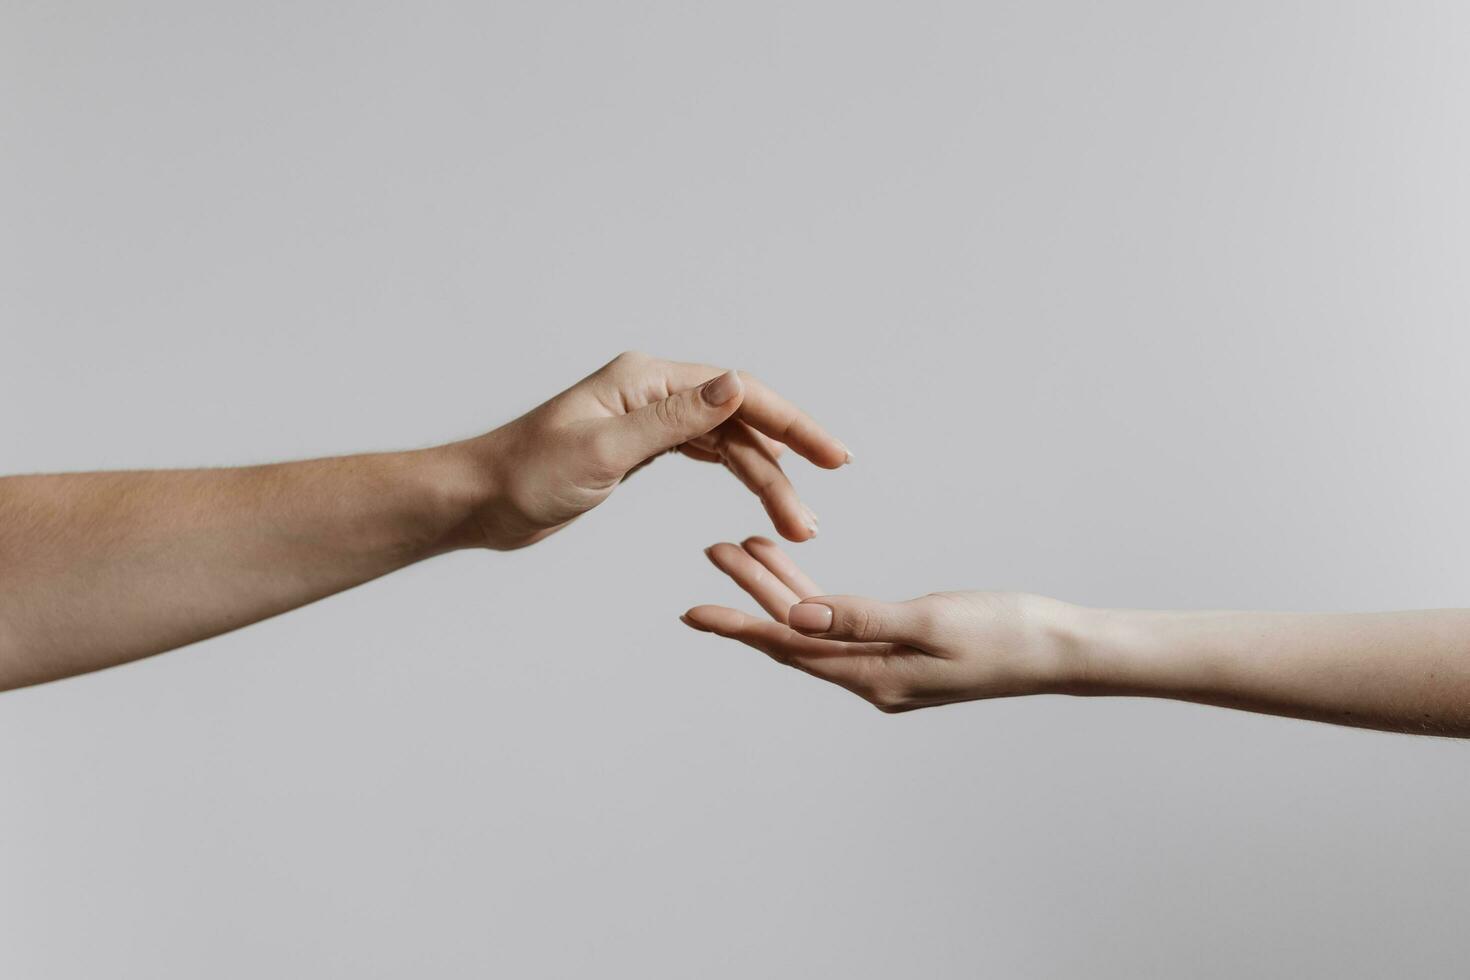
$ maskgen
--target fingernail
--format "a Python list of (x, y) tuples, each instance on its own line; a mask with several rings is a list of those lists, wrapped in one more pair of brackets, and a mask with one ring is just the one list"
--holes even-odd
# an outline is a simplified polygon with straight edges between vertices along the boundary
[(830, 630), (833, 620), (833, 609), (829, 606), (818, 603), (803, 602), (792, 606), (788, 613), (788, 623), (790, 627), (804, 633), (821, 633)]
[(844, 461), (844, 465), (849, 464), (853, 462), (854, 457), (851, 451), (844, 446), (845, 457)]
[(805, 525), (814, 537), (819, 532), (819, 520), (816, 514), (807, 506), (803, 503), (804, 521)]
[(726, 404), (740, 393), (742, 387), (737, 372), (731, 370), (705, 383), (702, 389), (702, 397), (708, 404), (717, 406)]
[(681, 614), (679, 618), (681, 622), (697, 631), (704, 632), (710, 632), (710, 630), (694, 621), (686, 614)]

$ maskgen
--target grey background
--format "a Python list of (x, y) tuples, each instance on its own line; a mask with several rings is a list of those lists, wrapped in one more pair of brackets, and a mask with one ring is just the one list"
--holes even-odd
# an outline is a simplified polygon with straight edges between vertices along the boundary
[[(824, 530), (799, 556), (828, 589), (901, 597), (941, 588), (1025, 588), (1088, 604), (1361, 610), (1465, 604), (1467, 573), (1470, 9), (1459, 3), (115, 4), (3, 0), (0, 11), (0, 472), (226, 464), (427, 444), (487, 428), (546, 398), (626, 347), (747, 368), (793, 396), (853, 446), (858, 462), (837, 474), (794, 468)], [(336, 976), (1464, 976), (1470, 777), (1464, 746), (1157, 702), (1035, 698), (892, 716), (675, 621), (689, 604), (740, 599), (699, 550), (765, 528), (758, 506), (718, 470), (669, 459), (567, 533), (524, 553), (455, 555), (181, 653), (0, 698), (0, 976), (30, 978)]]

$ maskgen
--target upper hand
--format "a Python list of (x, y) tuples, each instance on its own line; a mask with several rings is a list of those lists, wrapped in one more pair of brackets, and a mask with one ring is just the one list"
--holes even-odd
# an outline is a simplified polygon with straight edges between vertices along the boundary
[(544, 538), (602, 501), (630, 473), (658, 455), (675, 450), (700, 461), (722, 463), (760, 499), (779, 534), (798, 542), (816, 535), (816, 516), (803, 504), (776, 460), (787, 447), (819, 466), (833, 470), (852, 458), (846, 447), (795, 406), (749, 375), (702, 365), (665, 361), (640, 353), (624, 353), (577, 384), (522, 417), (468, 444), (491, 472), (488, 499), (477, 508), (473, 527), (479, 544), (499, 549), (520, 547)]
[(1047, 629), (1066, 605), (1043, 597), (1008, 593), (970, 592), (937, 593), (898, 603), (855, 596), (825, 595), (774, 542), (756, 536), (739, 545), (721, 542), (705, 552), (713, 563), (761, 605), (771, 618), (765, 619), (723, 606), (703, 605), (690, 609), (681, 619), (692, 628), (735, 639), (771, 656), (774, 660), (846, 688), (888, 713), (973, 699), (1068, 690), (1078, 673), (1074, 646), (1066, 641), (1064, 631)]

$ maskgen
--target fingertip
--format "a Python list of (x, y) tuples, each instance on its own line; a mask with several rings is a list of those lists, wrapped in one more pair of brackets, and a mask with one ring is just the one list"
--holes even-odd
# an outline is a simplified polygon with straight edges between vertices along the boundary
[(679, 620), (687, 626), (699, 632), (711, 632), (710, 628), (698, 622), (694, 618), (694, 610), (691, 609), (680, 615)]
[(806, 540), (809, 536), (809, 531), (804, 524), (800, 503), (788, 497), (767, 494), (762, 496), (762, 503), (774, 531), (784, 540), (798, 542)]
[(742, 616), (738, 611), (717, 605), (701, 605), (689, 609), (681, 618), (686, 624), (699, 631), (724, 636), (730, 635), (731, 631), (737, 628)]
[(817, 536), (819, 529), (819, 522), (814, 512), (804, 504), (793, 498), (789, 498), (767, 508), (776, 529), (785, 540), (800, 543), (809, 541)]
[(809, 461), (822, 468), (830, 470), (839, 469), (851, 463), (853, 459), (853, 454), (842, 442), (829, 436), (820, 449), (806, 455)]
[(738, 546), (728, 542), (718, 542), (704, 549), (704, 554), (710, 562), (723, 571), (724, 567), (721, 562), (721, 552), (728, 549), (738, 549)]
[(803, 507), (800, 527), (802, 533), (798, 536), (791, 539), (795, 541), (802, 542), (810, 541), (818, 536), (820, 528), (816, 515), (807, 508)]
[(786, 541), (794, 541), (799, 545), (811, 540), (817, 536), (817, 530), (816, 522), (811, 522), (810, 525), (802, 525), (797, 532), (786, 535)]

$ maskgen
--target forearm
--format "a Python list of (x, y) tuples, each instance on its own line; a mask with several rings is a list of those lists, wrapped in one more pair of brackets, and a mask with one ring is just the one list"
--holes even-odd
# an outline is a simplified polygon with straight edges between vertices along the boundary
[(258, 621), (360, 584), (470, 540), (461, 531), (485, 493), (472, 462), (456, 447), (415, 452), (365, 455), (232, 469), (91, 473), (0, 478), (0, 691), (86, 672), (161, 652)]
[(1075, 693), (1162, 697), (1379, 729), (1470, 737), (1470, 609), (1362, 614), (1309, 614), (1229, 612), (1154, 612), (1071, 609), (1060, 614), (1062, 641), (1075, 651), (1081, 674), (1071, 687)]

